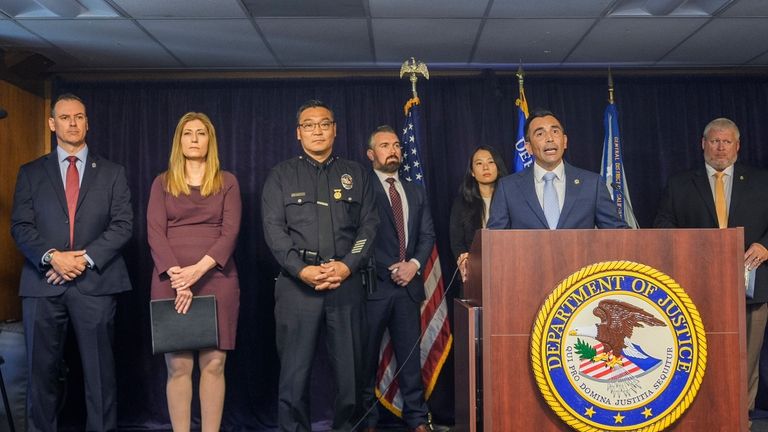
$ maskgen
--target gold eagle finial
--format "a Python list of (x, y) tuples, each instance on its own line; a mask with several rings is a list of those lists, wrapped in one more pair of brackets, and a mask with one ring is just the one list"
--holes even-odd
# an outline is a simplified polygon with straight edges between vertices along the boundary
[(407, 74), (411, 75), (409, 78), (412, 85), (413, 98), (417, 98), (416, 83), (418, 79), (418, 74), (421, 74), (425, 79), (429, 79), (429, 74), (427, 66), (424, 62), (418, 61), (412, 57), (404, 62), (403, 63), (400, 72), (400, 78), (403, 78)]

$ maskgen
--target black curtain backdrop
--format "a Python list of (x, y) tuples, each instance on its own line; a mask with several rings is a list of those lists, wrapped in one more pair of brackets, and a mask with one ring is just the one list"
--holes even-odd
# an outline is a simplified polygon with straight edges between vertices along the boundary
[[(87, 142), (92, 150), (126, 167), (135, 211), (134, 237), (125, 251), (135, 289), (119, 298), (116, 327), (116, 353), (119, 393), (119, 424), (126, 429), (162, 429), (168, 427), (164, 388), (166, 375), (163, 357), (151, 355), (148, 304), (152, 263), (146, 239), (146, 208), (152, 179), (166, 167), (173, 132), (179, 117), (189, 110), (208, 113), (217, 130), (222, 167), (238, 176), (243, 196), (243, 220), (236, 254), (241, 286), (241, 303), (237, 349), (228, 355), (226, 403), (222, 429), (231, 431), (272, 430), (276, 424), (276, 391), (279, 368), (274, 344), (273, 289), (277, 267), (264, 242), (260, 216), (260, 199), (263, 182), (271, 166), (301, 152), (295, 133), (295, 111), (302, 102), (313, 97), (323, 100), (334, 109), (339, 131), (334, 148), (336, 154), (369, 165), (364, 152), (369, 132), (379, 125), (403, 126), (403, 104), (410, 96), (410, 85), (405, 80), (382, 78), (337, 78), (329, 79), (264, 79), (244, 80), (91, 82), (55, 80), (52, 93), (74, 92), (86, 102), (90, 125)], [(700, 139), (705, 124), (716, 117), (729, 117), (741, 127), (740, 160), (765, 169), (768, 165), (768, 77), (751, 75), (621, 76), (614, 77), (626, 173), (635, 214), (642, 227), (650, 227), (668, 175), (703, 164)], [(487, 72), (473, 77), (436, 77), (418, 82), (422, 105), (422, 156), (446, 285), (455, 269), (448, 242), (448, 210), (474, 147), (483, 144), (497, 147), (510, 165), (517, 128), (514, 103), (518, 86), (516, 78)], [(559, 115), (570, 141), (565, 158), (572, 164), (599, 172), (603, 134), (603, 114), (607, 101), (606, 79), (574, 75), (530, 76), (525, 79), (529, 106), (547, 108)], [(449, 359), (430, 403), (437, 423), (453, 423), (453, 362)], [(76, 430), (84, 418), (81, 382), (74, 352), (70, 346), (70, 377), (63, 423)], [(313, 383), (314, 416), (320, 428), (329, 417), (331, 388), (328, 367), (320, 358)]]

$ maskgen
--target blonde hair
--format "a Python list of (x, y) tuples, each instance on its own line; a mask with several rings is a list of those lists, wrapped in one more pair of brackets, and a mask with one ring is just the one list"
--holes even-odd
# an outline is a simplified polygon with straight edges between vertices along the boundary
[(196, 119), (203, 123), (208, 133), (209, 138), (205, 169), (200, 189), (200, 194), (205, 197), (219, 192), (223, 186), (223, 182), (218, 155), (218, 149), (215, 128), (206, 114), (195, 112), (188, 112), (182, 116), (177, 125), (174, 135), (168, 165), (168, 169), (164, 174), (165, 190), (176, 198), (181, 194), (190, 195), (190, 188), (186, 181), (185, 170), (185, 158), (181, 143), (181, 139), (184, 128), (187, 123)]

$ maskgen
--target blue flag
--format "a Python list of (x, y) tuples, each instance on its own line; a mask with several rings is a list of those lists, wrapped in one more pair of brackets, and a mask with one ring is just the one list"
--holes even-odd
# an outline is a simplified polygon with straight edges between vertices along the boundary
[(612, 199), (616, 203), (620, 217), (632, 228), (639, 228), (633, 212), (628, 187), (626, 175), (624, 170), (620, 136), (619, 131), (617, 110), (615, 104), (609, 103), (604, 114), (604, 120), (605, 136), (603, 146), (603, 150), (601, 168), (601, 175), (605, 183), (611, 192)]
[(530, 166), (534, 161), (534, 157), (525, 149), (525, 135), (524, 133), (525, 123), (529, 114), (527, 102), (524, 91), (521, 84), (520, 91), (520, 96), (516, 101), (518, 120), (517, 141), (516, 139), (513, 168), (514, 172), (518, 172)]

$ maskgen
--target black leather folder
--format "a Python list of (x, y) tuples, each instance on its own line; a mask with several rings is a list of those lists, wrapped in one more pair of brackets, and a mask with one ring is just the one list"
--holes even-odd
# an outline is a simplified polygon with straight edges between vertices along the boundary
[(187, 313), (182, 315), (174, 309), (174, 299), (153, 300), (150, 303), (150, 312), (152, 336), (152, 348), (153, 354), (214, 348), (218, 346), (218, 334), (216, 304), (215, 296), (210, 295), (206, 296), (195, 296)]

